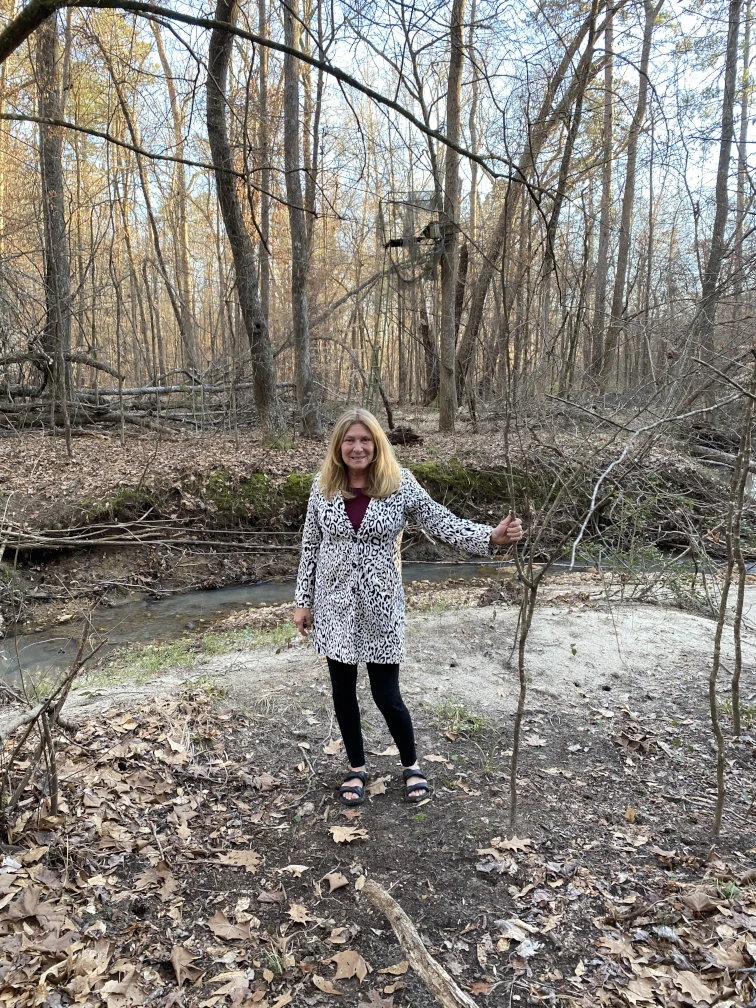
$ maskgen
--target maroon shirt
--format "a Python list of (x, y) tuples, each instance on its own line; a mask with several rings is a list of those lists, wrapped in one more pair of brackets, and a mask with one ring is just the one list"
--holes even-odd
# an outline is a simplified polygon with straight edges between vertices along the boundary
[(370, 502), (371, 498), (360, 489), (350, 488), (350, 492), (355, 495), (352, 499), (344, 499), (345, 510), (356, 533), (359, 529)]

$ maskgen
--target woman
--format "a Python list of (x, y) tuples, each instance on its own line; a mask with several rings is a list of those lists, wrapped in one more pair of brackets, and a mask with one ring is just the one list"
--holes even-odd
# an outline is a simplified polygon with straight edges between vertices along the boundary
[(407, 518), (412, 518), (438, 538), (478, 555), (491, 555), (493, 546), (506, 546), (522, 538), (522, 523), (510, 513), (495, 528), (460, 519), (427, 495), (410, 471), (399, 467), (391, 445), (375, 417), (365, 409), (350, 408), (336, 421), (325, 460), (311, 491), (303, 533), (303, 545), (296, 590), (294, 622), (302, 635), (312, 628), (314, 649), (327, 658), (336, 717), (342, 734), (350, 769), (340, 789), (342, 803), (353, 806), (362, 803), (367, 778), (356, 688), (358, 662), (366, 662), (372, 694), (398, 748), (403, 767), (405, 801), (418, 802), (431, 795), (429, 785), (417, 762), (412, 721), (398, 689), (399, 664), (404, 656), (404, 599), (401, 575), (399, 541)]

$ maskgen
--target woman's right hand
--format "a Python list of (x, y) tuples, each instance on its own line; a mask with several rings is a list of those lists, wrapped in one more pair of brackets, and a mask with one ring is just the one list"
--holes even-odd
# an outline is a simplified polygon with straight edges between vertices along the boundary
[(295, 609), (293, 621), (301, 635), (306, 635), (312, 628), (313, 623), (312, 610), (309, 608), (298, 608)]

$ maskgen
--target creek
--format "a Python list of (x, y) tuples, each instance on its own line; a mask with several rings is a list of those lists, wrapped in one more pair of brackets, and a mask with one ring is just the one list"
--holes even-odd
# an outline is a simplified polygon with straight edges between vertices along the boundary
[[(247, 606), (257, 607), (293, 602), (295, 581), (292, 577), (249, 584), (202, 590), (161, 598), (140, 597), (108, 608), (96, 609), (92, 615), (92, 627), (105, 642), (97, 657), (98, 661), (113, 651), (130, 645), (172, 641), (214, 624), (234, 610)], [(40, 679), (69, 667), (77, 652), (83, 626), (80, 620), (72, 619), (42, 631), (8, 636), (0, 644), (0, 678), (12, 685), (18, 685), (21, 672), (34, 679)], [(492, 576), (512, 565), (506, 562), (490, 563), (406, 562), (402, 565), (404, 583), (422, 581), (441, 582), (450, 578), (469, 579)]]

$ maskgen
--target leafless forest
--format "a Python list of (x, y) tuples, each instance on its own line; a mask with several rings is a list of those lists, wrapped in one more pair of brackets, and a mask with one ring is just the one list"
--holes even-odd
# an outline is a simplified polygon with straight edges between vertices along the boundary
[(8, 428), (114, 423), (153, 427), (255, 423), (274, 438), (291, 416), (299, 434), (319, 436), (323, 403), (351, 400), (378, 407), (437, 406), (440, 430), (452, 431), (459, 411), (497, 410), (547, 393), (582, 401), (604, 394), (689, 409), (699, 400), (717, 402), (717, 385), (736, 378), (752, 337), (753, 181), (750, 164), (751, 2), (680, 4), (662, 0), (549, 4), (488, 0), (271, 3), (161, 6), (101, 0), (67, 6), (34, 0), (21, 10), (4, 0), (0, 40), (0, 424)]

